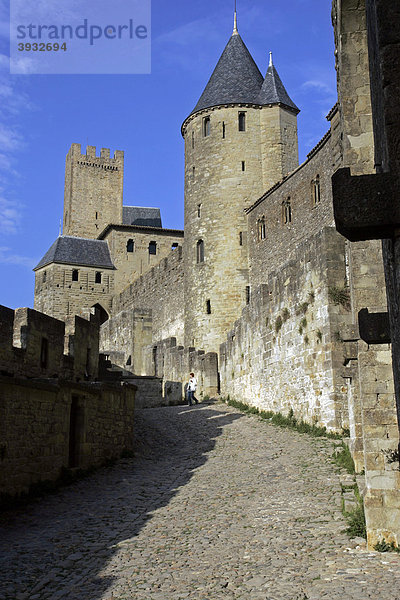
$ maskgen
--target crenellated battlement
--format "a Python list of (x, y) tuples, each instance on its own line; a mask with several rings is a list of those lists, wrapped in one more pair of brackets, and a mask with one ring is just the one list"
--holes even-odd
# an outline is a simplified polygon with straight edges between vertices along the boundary
[(95, 160), (103, 160), (117, 163), (123, 163), (124, 159), (124, 151), (118, 150), (115, 151), (113, 157), (111, 157), (111, 152), (109, 148), (101, 148), (100, 152), (99, 154), (96, 146), (92, 146), (88, 145), (86, 148), (86, 153), (82, 153), (82, 148), (81, 144), (77, 143), (73, 143), (70, 148), (67, 157), (89, 162)]
[(96, 378), (98, 374), (99, 334), (99, 320), (98, 315), (91, 315), (89, 321), (77, 316), (68, 319), (66, 323), (54, 318), (29, 308), (21, 308), (14, 310), (0, 305), (0, 374), (18, 377), (55, 378), (72, 380), (76, 381)]

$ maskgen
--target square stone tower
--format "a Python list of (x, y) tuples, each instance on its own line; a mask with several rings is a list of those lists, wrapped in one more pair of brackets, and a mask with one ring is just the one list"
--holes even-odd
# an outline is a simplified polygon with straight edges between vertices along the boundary
[(73, 236), (96, 239), (105, 227), (111, 223), (122, 224), (123, 183), (124, 167), (124, 152), (116, 151), (113, 158), (110, 158), (110, 150), (105, 148), (101, 149), (100, 156), (96, 156), (96, 146), (87, 146), (86, 154), (81, 154), (81, 144), (72, 144), (66, 159), (64, 205), (63, 234)]

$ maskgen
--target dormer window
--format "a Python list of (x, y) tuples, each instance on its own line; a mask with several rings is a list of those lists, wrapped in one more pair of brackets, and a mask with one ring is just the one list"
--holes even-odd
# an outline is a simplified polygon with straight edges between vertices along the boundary
[(204, 137), (208, 137), (210, 134), (211, 123), (210, 122), (210, 117), (208, 116), (203, 118), (203, 135)]
[(246, 113), (244, 112), (239, 112), (238, 121), (238, 128), (240, 132), (242, 132), (246, 131)]

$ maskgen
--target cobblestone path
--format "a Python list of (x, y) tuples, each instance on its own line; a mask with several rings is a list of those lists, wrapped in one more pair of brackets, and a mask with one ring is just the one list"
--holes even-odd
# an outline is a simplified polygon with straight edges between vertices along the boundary
[(27, 507), (3, 516), (0, 529), (0, 600), (110, 600), (184, 600), (226, 600), (235, 599), (258, 600), (353, 599), (400, 600), (400, 555), (369, 552), (349, 541), (343, 531), (346, 526), (341, 515), (339, 475), (331, 462), (332, 442), (280, 429), (221, 404), (193, 407), (173, 407), (138, 411), (137, 428), (141, 433), (137, 441), (138, 452), (135, 458), (122, 461)]

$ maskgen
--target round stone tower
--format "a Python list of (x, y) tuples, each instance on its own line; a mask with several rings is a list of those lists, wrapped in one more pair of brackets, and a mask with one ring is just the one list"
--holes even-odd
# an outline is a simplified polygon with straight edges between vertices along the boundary
[(185, 140), (185, 232), (184, 255), (185, 285), (185, 346), (216, 352), (234, 321), (240, 317), (241, 311), (249, 299), (247, 247), (247, 222), (243, 208), (252, 204), (272, 185), (298, 165), (297, 142), (297, 115), (299, 110), (289, 97), (271, 61), (265, 80), (237, 31), (236, 14), (233, 33), (196, 107), (182, 125), (182, 134)]

